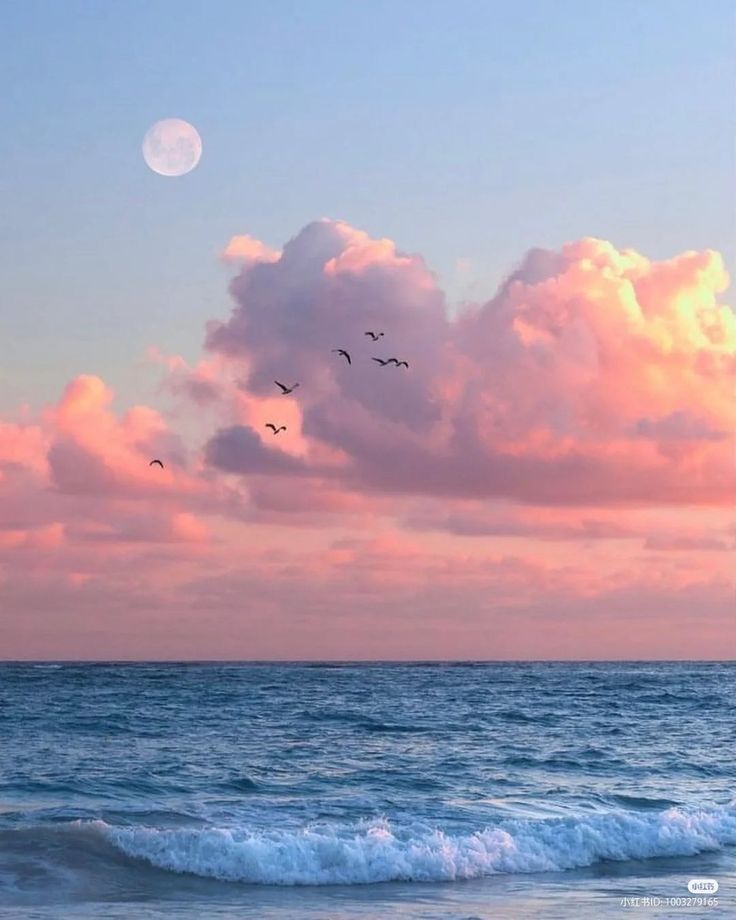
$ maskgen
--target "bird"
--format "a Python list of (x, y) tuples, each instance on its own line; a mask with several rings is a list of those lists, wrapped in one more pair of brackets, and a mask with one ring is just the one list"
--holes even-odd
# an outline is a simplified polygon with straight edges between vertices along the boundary
[(158, 459), (154, 459), (150, 461), (149, 466), (149, 467), (157, 464), (158, 465), (163, 469), (164, 467), (163, 462)]
[(347, 360), (348, 364), (352, 363), (350, 354), (344, 349), (341, 348), (337, 349), (332, 349), (333, 352), (338, 354), (343, 357)]
[(372, 360), (378, 363), (382, 366), (386, 366), (389, 362), (390, 363), (388, 359), (385, 360), (377, 357), (372, 357)]
[(402, 366), (409, 367), (408, 362), (404, 360), (400, 361), (396, 358), (390, 358), (386, 363), (391, 363), (397, 366), (397, 367)]
[(268, 423), (263, 427), (270, 428), (276, 436), (279, 432), (288, 430), (285, 425), (277, 427), (272, 423)]
[(281, 390), (284, 395), (288, 395), (293, 392), (293, 390), (301, 384), (296, 383), (292, 386), (288, 387), (276, 380), (274, 382)]
[(363, 334), (371, 337), (373, 342), (376, 342), (379, 338), (384, 336), (383, 332), (376, 333), (371, 331), (367, 331)]

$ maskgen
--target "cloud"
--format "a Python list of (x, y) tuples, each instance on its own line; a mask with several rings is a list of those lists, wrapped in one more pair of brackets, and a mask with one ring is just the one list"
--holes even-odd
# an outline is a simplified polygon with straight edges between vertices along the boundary
[[(192, 488), (193, 484), (183, 471), (186, 453), (180, 439), (170, 431), (159, 413), (147, 406), (133, 406), (119, 418), (109, 409), (115, 395), (99, 377), (80, 375), (69, 383), (57, 405), (46, 412), (46, 421), (51, 433), (47, 457), (53, 487), (64, 493), (92, 493), (114, 495), (152, 494), (160, 491)], [(162, 459), (165, 465), (155, 480), (152, 476), (148, 463), (153, 457)]]
[(686, 411), (677, 410), (665, 417), (658, 419), (641, 418), (635, 424), (632, 434), (640, 437), (662, 442), (681, 441), (707, 441), (711, 440), (720, 441), (729, 438), (729, 432), (712, 428), (701, 420), (690, 415)]
[(661, 534), (648, 537), (644, 547), (649, 550), (672, 552), (733, 552), (736, 548), (736, 544), (720, 537), (704, 535), (700, 536), (695, 536), (672, 534)]
[(263, 473), (274, 475), (291, 473), (298, 474), (302, 467), (299, 461), (285, 453), (265, 446), (253, 429), (240, 425), (236, 425), (219, 431), (208, 443), (206, 451), (207, 462), (225, 472), (246, 474)]
[(46, 468), (45, 451), (47, 446), (45, 435), (41, 427), (36, 424), (23, 424), (0, 421), (0, 481), (4, 472), (26, 468), (41, 472)]
[(517, 507), (504, 503), (503, 507), (495, 508), (487, 503), (474, 503), (469, 507), (465, 504), (455, 508), (452, 502), (438, 506), (435, 502), (424, 510), (413, 513), (404, 519), (405, 526), (422, 531), (430, 529), (443, 531), (459, 536), (498, 536), (557, 541), (620, 540), (641, 537), (642, 532), (626, 520), (622, 521), (620, 515), (589, 515), (586, 511), (540, 507)]
[[(436, 277), (421, 257), (336, 220), (312, 222), (277, 252), (248, 237), (233, 238), (224, 257), (238, 270), (231, 282), (232, 315), (209, 322), (204, 353), (193, 361), (149, 350), (165, 377), (152, 405), (124, 405), (101, 378), (79, 374), (45, 410), (0, 420), (0, 640), (5, 654), (330, 657), (610, 655), (715, 654), (733, 634), (730, 518), (736, 484), (732, 452), (736, 326), (733, 312), (719, 301), (728, 281), (719, 254), (689, 252), (659, 263), (596, 238), (579, 240), (554, 252), (533, 248), (488, 301), (451, 312)], [(410, 368), (378, 367), (372, 356), (407, 358)], [(302, 385), (288, 398), (273, 384), (276, 379)], [(331, 351), (346, 347), (354, 357), (352, 367)], [(264, 427), (270, 421), (288, 426), (277, 438)], [(164, 460), (165, 470), (148, 468), (152, 456)], [(364, 331), (386, 332), (374, 345)]]
[(221, 260), (228, 263), (245, 264), (251, 264), (257, 262), (271, 262), (279, 259), (280, 253), (272, 249), (261, 242), (247, 235), (234, 235), (220, 255)]
[(586, 561), (560, 567), (524, 554), (433, 552), (388, 531), (365, 539), (339, 539), (314, 547), (253, 538), (214, 557), (190, 558), (184, 567), (176, 557), (128, 548), (118, 558), (101, 553), (94, 564), (83, 556), (68, 557), (62, 570), (49, 562), (30, 577), (21, 569), (8, 569), (0, 583), (5, 615), (0, 622), (0, 642), (6, 653), (79, 657), (81, 651), (93, 657), (146, 655), (159, 658), (348, 657), (506, 658), (513, 657), (651, 657), (716, 656), (733, 629), (732, 590), (727, 581), (704, 572), (690, 573), (668, 567), (596, 573)]
[[(322, 221), (310, 225), (286, 244), (278, 260), (245, 265), (230, 287), (236, 305), (229, 320), (209, 326), (208, 349), (243, 370), (240, 385), (254, 399), (273, 391), (273, 379), (302, 382), (294, 397), (306, 443), (304, 465), (291, 467), (295, 475), (329, 476), (347, 490), (447, 497), (501, 498), (548, 505), (588, 505), (644, 503), (723, 504), (731, 501), (736, 480), (726, 433), (734, 429), (734, 405), (729, 381), (736, 370), (736, 322), (732, 311), (717, 301), (729, 281), (717, 252), (689, 253), (655, 264), (639, 254), (590, 237), (567, 245), (558, 252), (533, 249), (489, 302), (478, 304), (450, 321), (441, 289), (421, 258), (401, 252), (389, 240), (375, 240), (342, 222)], [(370, 362), (375, 353), (409, 359), (409, 373)], [(332, 451), (342, 460), (329, 471), (309, 460), (318, 451)], [(352, 368), (330, 354), (333, 347), (347, 347), (355, 356)], [(379, 345), (373, 347), (362, 335), (367, 328), (386, 332)], [(229, 437), (228, 471), (237, 469), (235, 442)], [(225, 454), (213, 448), (207, 456), (215, 466)], [(273, 453), (274, 473), (286, 472)], [(244, 471), (252, 471), (252, 455), (242, 461)]]
[(167, 515), (156, 513), (149, 515), (125, 515), (113, 525), (107, 524), (69, 528), (68, 535), (81, 541), (123, 543), (187, 543), (196, 544), (209, 542), (209, 529), (194, 514), (182, 512)]

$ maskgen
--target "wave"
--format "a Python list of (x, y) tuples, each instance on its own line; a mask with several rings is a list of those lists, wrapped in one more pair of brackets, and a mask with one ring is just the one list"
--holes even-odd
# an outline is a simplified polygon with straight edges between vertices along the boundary
[(299, 714), (300, 720), (317, 723), (344, 723), (367, 732), (384, 733), (426, 733), (433, 730), (425, 726), (383, 722), (371, 716), (358, 711), (348, 710), (337, 711), (305, 709)]
[(706, 811), (671, 808), (655, 815), (621, 811), (571, 818), (512, 820), (470, 834), (449, 834), (424, 826), (398, 828), (383, 820), (346, 827), (323, 825), (297, 830), (261, 831), (244, 828), (185, 828), (119, 827), (97, 821), (86, 824), (125, 855), (161, 869), (226, 881), (282, 886), (305, 885), (359, 884), (395, 881), (435, 882), (477, 878), (502, 873), (524, 873), (558, 871), (586, 867), (602, 861), (690, 856), (736, 844), (736, 808), (725, 807)]

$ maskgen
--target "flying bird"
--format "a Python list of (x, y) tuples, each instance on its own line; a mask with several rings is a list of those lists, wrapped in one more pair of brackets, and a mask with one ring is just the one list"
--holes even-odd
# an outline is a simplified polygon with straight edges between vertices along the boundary
[(377, 357), (372, 357), (372, 360), (378, 363), (382, 366), (386, 366), (389, 362), (390, 363), (388, 359), (385, 360)]
[(340, 348), (341, 349), (333, 349), (332, 351), (342, 356), (347, 360), (348, 364), (352, 363), (350, 354), (344, 349)]
[(157, 464), (158, 465), (163, 469), (164, 467), (163, 462), (158, 459), (154, 459), (150, 461), (149, 466), (149, 467)]
[(270, 428), (276, 436), (279, 432), (288, 430), (285, 425), (277, 427), (272, 423), (268, 423), (263, 427)]
[(298, 387), (301, 384), (295, 383), (292, 387), (288, 387), (276, 380), (274, 382), (281, 390), (284, 395), (288, 395), (292, 393), (294, 389)]
[(404, 360), (400, 361), (396, 358), (390, 358), (386, 363), (392, 363), (398, 367), (403, 366), (407, 368), (409, 367), (408, 362)]
[(373, 342), (376, 342), (379, 338), (384, 336), (383, 332), (376, 333), (371, 331), (367, 331), (363, 334), (371, 337)]

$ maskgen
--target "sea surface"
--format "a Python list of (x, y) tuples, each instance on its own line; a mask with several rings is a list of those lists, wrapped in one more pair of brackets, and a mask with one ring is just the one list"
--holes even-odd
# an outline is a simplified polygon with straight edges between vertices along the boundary
[[(346, 664), (0, 664), (0, 918), (40, 918), (178, 918), (182, 920), (354, 918), (478, 918), (736, 917), (736, 663), (608, 663)], [(717, 904), (697, 903), (686, 888), (692, 877), (718, 880)]]

